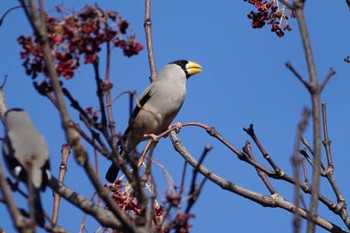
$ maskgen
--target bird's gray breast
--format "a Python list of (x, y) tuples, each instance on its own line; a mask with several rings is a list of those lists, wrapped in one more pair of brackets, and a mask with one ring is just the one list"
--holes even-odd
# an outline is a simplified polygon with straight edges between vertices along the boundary
[(159, 127), (157, 134), (165, 131), (174, 119), (177, 114), (182, 106), (186, 95), (186, 91), (184, 86), (180, 86), (180, 87), (172, 85), (162, 84), (162, 88), (157, 89), (158, 91), (154, 94), (153, 99), (155, 108), (154, 110), (156, 113), (156, 117)]

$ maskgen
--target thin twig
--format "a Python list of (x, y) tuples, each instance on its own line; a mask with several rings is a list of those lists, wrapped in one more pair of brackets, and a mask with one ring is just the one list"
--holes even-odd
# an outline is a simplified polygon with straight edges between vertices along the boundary
[[(306, 166), (305, 158), (304, 158), (300, 161), (302, 162), (303, 174), (304, 178), (304, 182), (309, 188), (309, 192), (311, 192), (311, 187), (308, 176)], [(304, 205), (305, 207), (307, 206), (305, 205)]]
[(146, 220), (145, 228), (147, 232), (152, 232), (152, 226), (153, 218), (155, 215), (155, 205), (157, 194), (157, 190), (156, 185), (152, 176), (152, 164), (153, 158), (152, 160), (154, 150), (156, 145), (156, 143), (151, 143), (151, 144), (148, 150), (148, 157), (146, 167), (145, 175), (145, 179), (147, 179), (151, 182), (151, 186), (152, 188), (150, 191), (151, 194), (149, 206), (143, 207), (143, 212), (144, 210), (143, 216), (145, 216)]
[[(62, 183), (63, 183), (64, 179), (67, 169), (67, 164), (68, 158), (70, 154), (70, 148), (69, 144), (64, 144), (62, 145), (61, 154), (61, 163), (59, 169), (58, 181)], [(60, 206), (60, 202), (61, 196), (56, 193), (53, 194), (53, 199), (54, 199), (52, 215), (51, 220), (54, 226), (55, 225), (57, 224), (59, 211)]]
[(326, 77), (320, 85), (320, 92), (322, 92), (322, 91), (332, 76), (335, 75), (336, 72), (331, 68), (330, 69)]
[(152, 37), (152, 30), (151, 11), (151, 0), (145, 0), (145, 12), (144, 25), (146, 37), (147, 48), (148, 54), (148, 58), (151, 74), (150, 80), (153, 81), (156, 75), (155, 61), (154, 56), (153, 46)]
[(206, 145), (202, 154), (198, 162), (198, 166), (193, 169), (193, 172), (191, 184), (190, 186), (191, 188), (189, 192), (189, 197), (187, 206), (185, 212), (187, 215), (190, 211), (190, 210), (194, 204), (197, 200), (205, 181), (206, 179), (207, 181), (206, 177), (202, 182), (202, 185), (200, 186), (199, 187), (196, 183), (197, 176), (199, 172), (198, 169), (198, 168), (203, 162), (210, 150), (212, 150), (212, 146), (208, 145)]
[[(115, 130), (116, 126), (113, 115), (112, 102), (111, 94), (111, 90), (113, 86), (110, 80), (110, 71), (111, 53), (110, 42), (108, 41), (106, 47), (107, 45), (106, 62), (105, 80), (104, 83), (104, 93), (106, 104), (108, 119), (108, 125), (110, 133), (111, 136), (114, 143), (113, 144), (113, 148), (117, 148), (117, 143), (116, 132)], [(95, 66), (95, 70), (96, 80), (99, 79), (99, 74), (97, 69)], [(101, 111), (104, 112), (104, 110)]]
[[(294, 153), (293, 154), (292, 159), (294, 171), (294, 177), (296, 181), (296, 185), (294, 187), (294, 204), (299, 210), (300, 204), (300, 168), (301, 160), (299, 156), (299, 150), (301, 142), (300, 139), (304, 132), (306, 128), (310, 114), (310, 112), (308, 109), (304, 109), (303, 113), (302, 114), (302, 118), (298, 126), (298, 129), (295, 141)], [(295, 211), (293, 222), (294, 226), (294, 233), (299, 233), (300, 231), (301, 223), (301, 219), (300, 215), (298, 211)]]
[(350, 219), (347, 213), (346, 208), (347, 205), (345, 199), (340, 190), (340, 189), (337, 184), (334, 177), (334, 165), (333, 161), (330, 146), (331, 148), (331, 141), (329, 140), (328, 129), (327, 119), (326, 108), (326, 104), (322, 102), (322, 113), (324, 137), (323, 144), (326, 151), (327, 162), (328, 164), (327, 168), (325, 172), (325, 175), (331, 186), (337, 198), (338, 205), (337, 208), (337, 212), (339, 212), (339, 215), (344, 222), (347, 226), (349, 229), (350, 227)]
[[(301, 135), (301, 139), (300, 139), (302, 143), (306, 148), (312, 155), (313, 156), (314, 156), (314, 152), (313, 150), (306, 139), (302, 136)], [(311, 158), (307, 153), (305, 149), (304, 149), (299, 152), (305, 157), (312, 167), (314, 167), (314, 164)], [(321, 165), (320, 166), (324, 172), (326, 170), (326, 166), (321, 162)]]
[(180, 185), (180, 189), (179, 194), (182, 195), (184, 191), (185, 180), (187, 168), (187, 164), (188, 164), (185, 160), (184, 163), (182, 171), (182, 176)]
[(4, 199), (7, 208), (9, 212), (14, 225), (18, 232), (25, 233), (33, 232), (30, 228), (26, 227), (26, 225), (20, 212), (17, 207), (10, 191), (7, 184), (5, 177), (3, 168), (1, 162), (0, 165), (0, 190)]
[[(272, 185), (267, 178), (266, 173), (256, 168), (255, 168), (258, 174), (258, 175), (262, 180), (266, 187), (269, 191), (272, 194), (276, 194), (277, 192), (273, 187)], [(251, 145), (249, 141), (246, 141), (246, 143), (244, 147), (243, 146), (243, 151), (247, 154), (249, 158), (255, 161), (256, 161), (251, 149)]]
[(326, 103), (322, 103), (321, 107), (322, 111), (322, 117), (323, 125), (324, 137), (323, 144), (325, 148), (326, 152), (327, 162), (328, 166), (328, 170), (330, 167), (333, 171), (334, 165), (333, 161), (332, 159), (330, 147), (331, 145), (331, 141), (329, 140), (328, 133), (327, 117), (326, 110)]
[(257, 146), (261, 152), (263, 156), (268, 162), (274, 170), (275, 171), (277, 175), (282, 175), (282, 171), (281, 170), (272, 159), (268, 152), (265, 150), (260, 141), (256, 135), (253, 126), (253, 124), (250, 124), (249, 128), (244, 128), (244, 131), (252, 138), (254, 142)]
[(288, 69), (293, 73), (304, 86), (308, 89), (310, 88), (309, 85), (309, 83), (297, 72), (291, 64), (292, 63), (288, 62), (285, 64)]

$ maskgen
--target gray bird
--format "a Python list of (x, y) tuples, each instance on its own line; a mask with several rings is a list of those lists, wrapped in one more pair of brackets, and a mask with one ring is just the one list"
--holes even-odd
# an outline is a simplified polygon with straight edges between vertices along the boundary
[(40, 191), (44, 191), (48, 182), (51, 177), (50, 169), (48, 148), (45, 140), (41, 134), (35, 129), (28, 113), (21, 109), (16, 108), (7, 111), (4, 116), (5, 136), (2, 149), (4, 158), (11, 173), (17, 179), (28, 185), (30, 181), (33, 187), (34, 203), (34, 214), (37, 225), (43, 226), (45, 221), (44, 218), (44, 214), (41, 202)]
[[(169, 126), (179, 111), (184, 101), (186, 93), (186, 82), (189, 77), (202, 71), (202, 67), (198, 64), (192, 61), (184, 60), (178, 60), (168, 64), (156, 74), (154, 80), (144, 91), (134, 109), (127, 128), (121, 141), (122, 148), (121, 157), (130, 154), (137, 146), (141, 142), (147, 139), (144, 135), (147, 134), (159, 134), (165, 131)], [(108, 170), (105, 177), (108, 182), (114, 182), (120, 169), (113, 163)]]

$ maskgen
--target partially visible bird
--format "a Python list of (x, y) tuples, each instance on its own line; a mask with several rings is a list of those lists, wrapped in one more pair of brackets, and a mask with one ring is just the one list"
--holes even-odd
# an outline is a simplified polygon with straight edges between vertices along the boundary
[(43, 137), (34, 127), (30, 117), (23, 109), (14, 108), (7, 111), (4, 116), (5, 136), (2, 148), (4, 158), (12, 175), (27, 185), (27, 187), (30, 181), (33, 188), (34, 210), (34, 215), (36, 223), (41, 226), (45, 224), (44, 213), (41, 201), (40, 192), (45, 190), (47, 184), (51, 177), (50, 169), (48, 148), (45, 140)]
[[(178, 60), (168, 64), (156, 74), (154, 80), (144, 91), (134, 109), (127, 128), (121, 141), (122, 149), (121, 155), (122, 157), (130, 154), (140, 142), (146, 140), (145, 134), (159, 134), (165, 131), (169, 126), (179, 111), (183, 104), (186, 93), (186, 82), (189, 77), (202, 71), (202, 67), (198, 64), (192, 61), (184, 60)], [(119, 168), (112, 163), (107, 172), (105, 177), (107, 181), (113, 183), (118, 175)]]

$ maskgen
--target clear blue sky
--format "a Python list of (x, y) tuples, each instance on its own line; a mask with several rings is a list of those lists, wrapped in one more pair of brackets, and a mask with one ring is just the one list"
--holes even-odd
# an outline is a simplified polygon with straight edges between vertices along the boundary
[[(194, 121), (212, 125), (236, 147), (241, 149), (248, 137), (241, 128), (254, 124), (257, 133), (266, 149), (283, 170), (291, 174), (292, 168), (290, 161), (297, 127), (303, 107), (310, 106), (310, 99), (305, 88), (283, 65), (288, 61), (307, 79), (307, 72), (298, 29), (295, 20), (290, 21), (293, 30), (281, 38), (277, 38), (268, 27), (261, 30), (252, 30), (247, 15), (253, 7), (242, 1), (211, 2), (178, 0), (174, 1), (152, 1), (152, 14), (154, 47), (157, 69), (169, 62), (178, 59), (189, 59), (200, 63), (204, 70), (201, 74), (191, 77), (188, 83), (187, 98), (183, 107), (176, 120), (180, 122)], [(337, 72), (322, 93), (322, 101), (327, 102), (329, 131), (335, 168), (335, 177), (345, 197), (350, 199), (350, 190), (348, 181), (350, 160), (348, 146), (349, 141), (350, 97), (350, 65), (344, 62), (343, 58), (350, 54), (349, 40), (350, 36), (349, 13), (345, 1), (306, 1), (306, 15), (319, 80), (323, 79), (331, 66)], [(0, 77), (8, 76), (5, 91), (8, 107), (23, 107), (30, 113), (36, 126), (47, 139), (50, 151), (52, 172), (57, 177), (60, 160), (60, 151), (64, 138), (56, 111), (49, 101), (35, 93), (30, 77), (26, 77), (19, 58), (19, 46), (16, 41), (18, 36), (31, 34), (31, 30), (22, 10), (16, 10), (8, 15), (0, 28)], [(211, 182), (207, 182), (198, 202), (193, 209), (197, 217), (190, 222), (194, 225), (191, 232), (291, 232), (292, 215), (282, 210), (265, 208), (219, 188)], [(197, 158), (207, 143), (215, 147), (204, 162), (207, 167), (236, 184), (264, 194), (269, 195), (253, 168), (238, 160), (236, 156), (201, 130), (194, 128), (183, 128), (179, 136), (192, 154)], [(121, 57), (121, 51), (117, 49), (113, 53), (112, 68), (113, 96), (117, 96), (121, 90), (135, 89), (140, 93), (148, 84), (149, 71), (146, 50), (131, 58)], [(145, 44), (143, 24), (144, 10), (144, 1), (97, 1), (99, 7), (120, 12), (130, 23), (139, 41)], [(82, 65), (74, 78), (65, 84), (85, 108), (90, 106), (97, 108), (92, 67)], [(173, 150), (169, 139), (162, 139), (156, 150), (154, 159), (164, 164), (179, 185), (183, 162), (182, 158)], [(83, 171), (71, 156), (65, 183), (89, 199), (93, 195), (93, 190)], [(78, 209), (63, 200), (59, 222), (71, 232), (78, 232), (83, 214)], [(123, 97), (114, 107), (118, 132), (123, 132), (127, 122), (127, 98)], [(86, 4), (94, 4), (96, 1), (47, 1), (46, 8), (51, 9), (62, 2), (66, 7), (79, 10)], [(293, 200), (293, 187), (279, 181), (271, 181), (285, 199)], [(13, 229), (4, 205), (0, 204), (0, 227), (11, 233)], [(330, 213), (321, 204), (320, 209), (321, 215), (343, 227), (340, 219)], [(332, 200), (336, 200), (327, 182), (322, 182), (321, 192)], [(51, 213), (52, 196), (49, 189), (43, 196), (46, 210)], [(16, 1), (1, 1), (1, 15), (9, 8), (16, 5)], [(90, 216), (87, 221), (88, 232), (94, 232), (99, 227)], [(110, 162), (101, 157), (99, 169), (102, 177)], [(160, 192), (165, 192), (164, 177), (159, 175), (158, 180)], [(255, 147), (255, 156), (267, 166)], [(311, 143), (310, 126), (305, 136)], [(76, 113), (72, 110), (72, 118), (78, 119)], [(21, 198), (15, 198), (22, 205)], [(89, 150), (92, 160), (93, 151)], [(325, 232), (319, 228), (316, 232)]]

